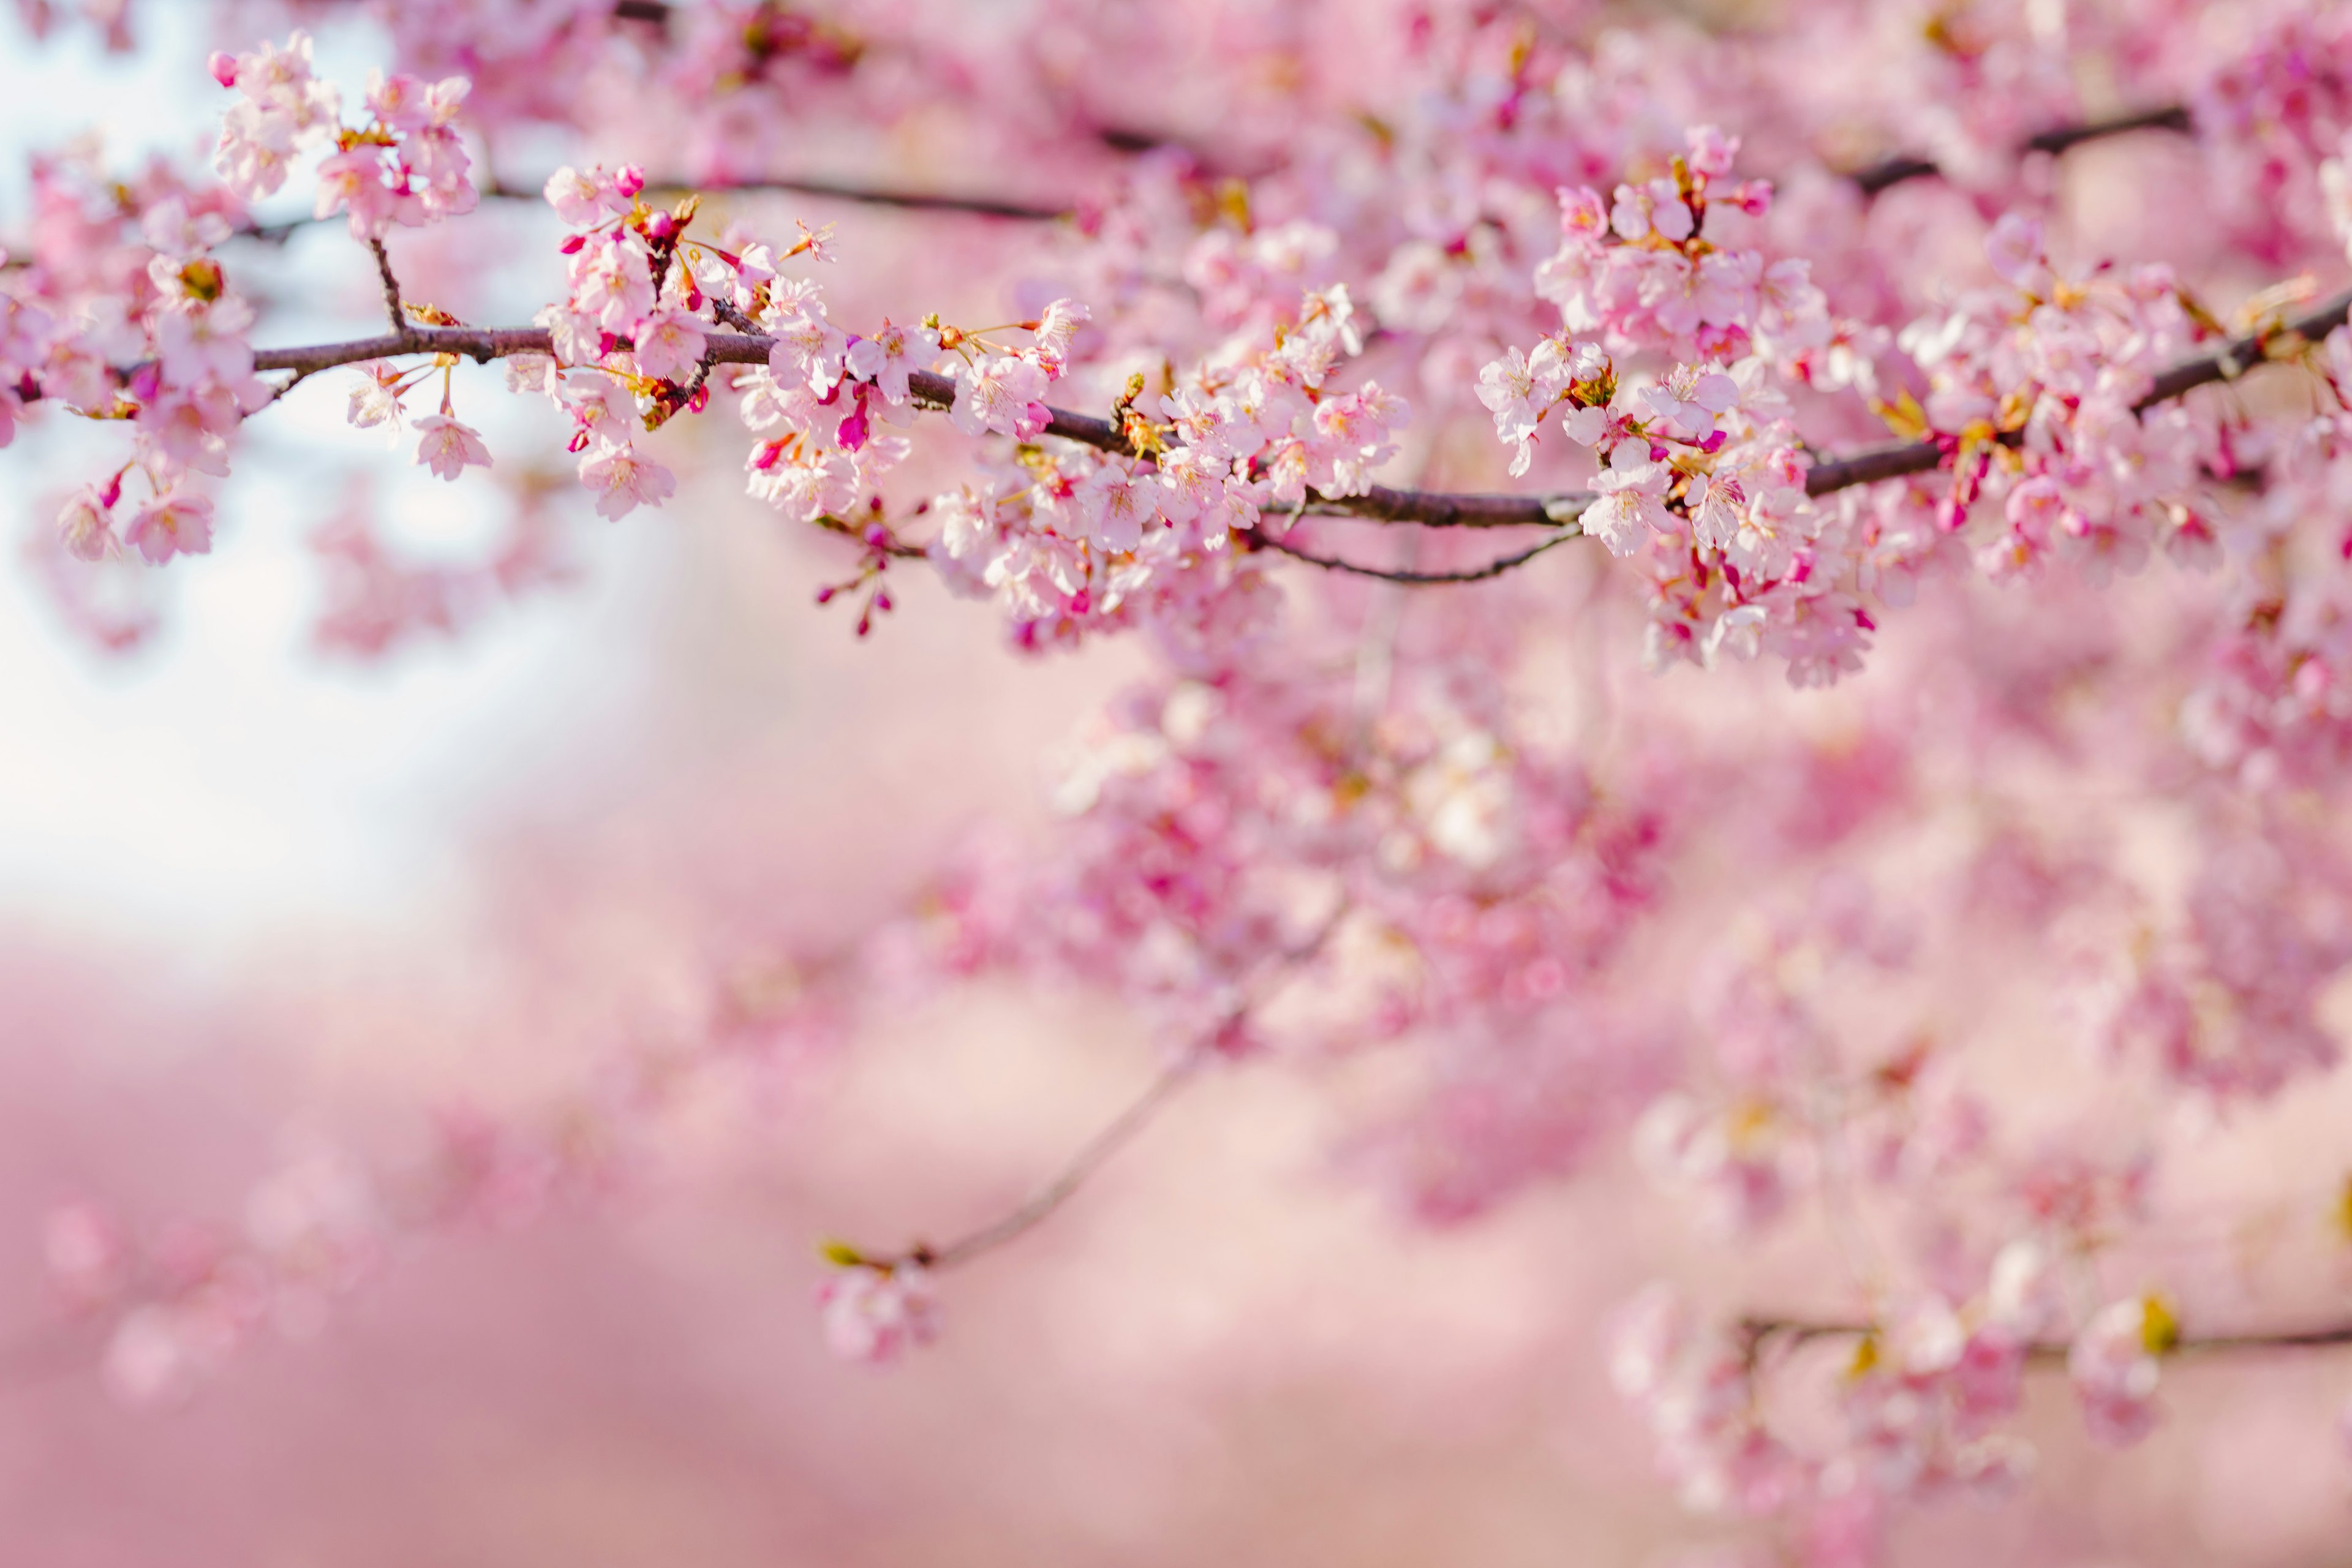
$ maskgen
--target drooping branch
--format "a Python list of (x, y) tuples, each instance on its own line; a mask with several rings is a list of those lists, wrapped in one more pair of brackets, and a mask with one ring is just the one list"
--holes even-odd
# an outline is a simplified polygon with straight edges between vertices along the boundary
[[(2188, 109), (2177, 105), (2051, 128), (2026, 139), (2019, 147), (2021, 153), (2042, 152), (2057, 154), (2082, 143), (2143, 130), (2163, 130), (2186, 134), (2194, 130)], [(1900, 154), (1853, 172), (1849, 176), (1865, 195), (1874, 195), (1898, 184), (1943, 173), (1933, 160)]]
[(955, 1267), (1013, 1240), (1048, 1219), (1084, 1186), (1087, 1180), (1155, 1120), (1167, 1102), (1189, 1081), (1208, 1058), (1198, 1047), (1185, 1051), (1167, 1065), (1136, 1100), (1089, 1140), (1060, 1172), (1014, 1209), (973, 1231), (937, 1247), (918, 1244), (901, 1258), (872, 1262), (910, 1262), (933, 1269)]
[(1406, 585), (1435, 585), (1490, 580), (1528, 563), (1560, 544), (1580, 536), (1580, 529), (1566, 524), (1556, 532), (1534, 545), (1473, 568), (1431, 571), (1375, 567), (1306, 552), (1263, 530), (1252, 531), (1247, 537), (1253, 548), (1267, 549), (1322, 568)]
[(1139, 1096), (1086, 1142), (1057, 1173), (1015, 1208), (974, 1230), (944, 1244), (918, 1243), (898, 1255), (880, 1255), (835, 1243), (825, 1249), (839, 1263), (888, 1271), (908, 1264), (939, 1270), (962, 1264), (1026, 1234), (1057, 1212), (1091, 1177), (1151, 1124), (1179, 1091), (1246, 1026), (1252, 1012), (1321, 953), (1350, 910), (1342, 899), (1304, 941), (1275, 952), (1247, 981), (1244, 995), (1170, 1060)]

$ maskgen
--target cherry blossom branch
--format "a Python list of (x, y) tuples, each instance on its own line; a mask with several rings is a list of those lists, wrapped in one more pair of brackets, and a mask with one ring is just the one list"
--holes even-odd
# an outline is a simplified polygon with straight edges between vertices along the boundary
[[(2256, 365), (2299, 353), (2311, 342), (2344, 325), (2352, 310), (2352, 290), (2347, 290), (2304, 315), (2259, 327), (2210, 353), (2189, 359), (2155, 376), (2149, 391), (2132, 406), (2137, 414), (2215, 382), (2232, 380)], [(1886, 444), (1811, 465), (1807, 476), (1807, 493), (1813, 496), (1937, 468), (1951, 456), (1947, 445), (1935, 440)]]
[[(1577, 521), (1594, 498), (1585, 491), (1528, 495), (1427, 492), (1374, 486), (1360, 496), (1309, 496), (1305, 512), (1430, 527), (1538, 527), (1560, 531), (1552, 541), (1577, 536)], [(539, 328), (423, 327), (406, 323), (399, 331), (377, 338), (256, 352), (256, 370), (294, 372), (296, 380), (335, 366), (407, 354), (446, 353), (488, 362), (518, 354), (553, 353), (550, 333)], [(2273, 360), (2291, 357), (2346, 322), (2352, 310), (2352, 290), (2347, 290), (2308, 312), (2262, 327), (2159, 374), (2134, 410), (2141, 411)], [(1949, 460), (1950, 448), (1940, 440), (1894, 443), (1825, 459), (1809, 468), (1806, 489), (1811, 497), (1934, 469)], [(1111, 453), (1138, 455), (1122, 429), (1109, 420), (1053, 407), (1042, 433)], [(709, 335), (706, 355), (709, 363), (765, 364), (773, 342), (761, 333)], [(949, 376), (919, 371), (908, 375), (909, 391), (918, 405), (937, 411), (952, 405), (957, 384)], [(1302, 556), (1332, 569), (1355, 570), (1344, 563)], [(1495, 570), (1507, 570), (1520, 560), (1507, 557)], [(1437, 581), (1473, 580), (1430, 574)]]
[[(1305, 510), (1309, 515), (1338, 515), (1433, 527), (1561, 526), (1574, 522), (1594, 498), (1582, 492), (1539, 495), (1422, 492), (1375, 486), (1360, 496), (1312, 498)], [(553, 353), (550, 332), (537, 328), (410, 327), (396, 335), (343, 342), (256, 352), (257, 371), (289, 370), (305, 376), (340, 365), (414, 353), (454, 353), (485, 363), (522, 353)], [(1135, 449), (1120, 428), (1109, 420), (1052, 407), (1043, 433), (1108, 452), (1135, 456)], [(713, 363), (764, 364), (773, 342), (763, 334), (709, 336), (706, 353)], [(917, 371), (908, 378), (912, 399), (922, 407), (943, 410), (953, 404), (957, 388), (952, 377)]]
[[(2168, 1347), (2166, 1354), (2208, 1353), (2220, 1354), (2352, 1346), (2352, 1322), (2302, 1330), (2207, 1335), (2183, 1334)], [(1868, 1322), (1752, 1317), (1742, 1318), (1737, 1326), (1746, 1358), (1751, 1365), (1764, 1344), (1775, 1339), (1799, 1345), (1822, 1339), (1866, 1337), (1880, 1331)], [(2023, 1352), (2030, 1360), (2063, 1361), (2072, 1350), (2067, 1342), (2039, 1340), (2030, 1342)]]
[[(2029, 138), (2020, 144), (2020, 153), (2041, 152), (2057, 154), (2081, 143), (2143, 130), (2165, 130), (2188, 134), (2194, 129), (2187, 108), (2177, 105), (2055, 127)], [(1865, 195), (1874, 195), (1892, 186), (1912, 179), (1936, 175), (1943, 172), (1935, 161), (1900, 154), (1857, 170), (1849, 176)]]

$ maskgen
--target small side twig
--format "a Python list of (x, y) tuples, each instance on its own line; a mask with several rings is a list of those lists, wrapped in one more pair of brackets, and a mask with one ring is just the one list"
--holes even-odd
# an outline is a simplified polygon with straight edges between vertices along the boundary
[(897, 1257), (863, 1254), (851, 1247), (843, 1261), (887, 1271), (908, 1264), (933, 1270), (953, 1267), (1008, 1243), (1043, 1223), (1079, 1191), (1089, 1178), (1153, 1121), (1168, 1102), (1217, 1054), (1219, 1045), (1242, 1027), (1255, 1006), (1323, 950), (1349, 911), (1350, 904), (1342, 898), (1308, 938), (1272, 955), (1244, 989), (1244, 993), (1205, 1034), (1191, 1042), (1124, 1110), (1095, 1134), (1054, 1177), (1014, 1209), (975, 1230), (940, 1246), (919, 1243)]
[(1581, 536), (1581, 528), (1572, 522), (1532, 547), (1496, 559), (1475, 568), (1448, 571), (1428, 571), (1379, 568), (1309, 552), (1260, 530), (1249, 535), (1255, 547), (1268, 549), (1324, 569), (1407, 585), (1431, 585), (1475, 582), (1493, 579), (1529, 562), (1559, 545)]
[(391, 329), (394, 334), (404, 335), (410, 331), (411, 324), (406, 318), (401, 290), (385, 246), (381, 237), (372, 237), (367, 242), (375, 260)]

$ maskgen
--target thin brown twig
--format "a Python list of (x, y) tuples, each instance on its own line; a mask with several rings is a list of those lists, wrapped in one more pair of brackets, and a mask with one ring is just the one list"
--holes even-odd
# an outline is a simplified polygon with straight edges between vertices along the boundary
[(390, 325), (394, 334), (406, 331), (408, 325), (401, 290), (383, 240), (380, 237), (371, 237), (367, 242), (376, 263)]
[(1581, 536), (1581, 530), (1575, 522), (1561, 524), (1559, 531), (1529, 548), (1496, 559), (1475, 568), (1432, 571), (1375, 567), (1306, 552), (1261, 529), (1252, 531), (1248, 536), (1253, 548), (1267, 549), (1325, 569), (1404, 585), (1432, 585), (1471, 583), (1493, 579), (1526, 563), (1559, 545)]
[(1251, 978), (1243, 995), (1205, 1032), (1166, 1066), (1135, 1100), (1088, 1140), (1052, 1179), (1012, 1211), (968, 1234), (938, 1247), (919, 1243), (897, 1258), (857, 1254), (858, 1263), (885, 1270), (909, 1263), (932, 1269), (954, 1267), (1010, 1242), (1044, 1222), (1074, 1196), (1095, 1173), (1135, 1139), (1196, 1073), (1216, 1057), (1219, 1046), (1244, 1024), (1253, 1009), (1324, 949), (1351, 907), (1342, 899), (1305, 942), (1277, 952)]
[(908, 1252), (907, 1260), (932, 1268), (951, 1268), (1013, 1240), (1047, 1219), (1075, 1194), (1091, 1176), (1154, 1121), (1161, 1109), (1204, 1063), (1208, 1052), (1196, 1046), (1173, 1059), (1120, 1114), (1094, 1135), (1053, 1179), (1005, 1215), (937, 1248), (919, 1245)]

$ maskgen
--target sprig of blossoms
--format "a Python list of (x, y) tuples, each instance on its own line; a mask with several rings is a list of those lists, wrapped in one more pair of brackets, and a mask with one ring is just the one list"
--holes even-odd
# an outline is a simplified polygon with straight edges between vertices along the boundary
[[(1310, 497), (1364, 494), (1375, 468), (1397, 451), (1393, 435), (1410, 422), (1411, 407), (1372, 381), (1344, 394), (1328, 386), (1341, 353), (1360, 341), (1344, 286), (1306, 294), (1293, 315), (1238, 331), (1220, 351), (1147, 404), (1143, 377), (1132, 378), (1118, 409), (1134, 455), (1021, 450), (1016, 466), (931, 503), (943, 524), (931, 551), (952, 587), (1003, 599), (1024, 646), (1070, 641), (1088, 630), (1143, 616), (1181, 645), (1263, 626), (1270, 605), (1265, 586), (1237, 542), (1306, 505)], [(1045, 337), (1083, 319), (1065, 303), (1036, 323), (1042, 344), (1026, 354), (978, 353), (958, 374), (957, 410), (967, 431), (1032, 435), (1044, 424), (1043, 405), (1027, 400), (1062, 372)], [(961, 334), (946, 333), (943, 347), (964, 349)]]
[(2185, 565), (2210, 565), (2219, 559), (2213, 511), (2201, 492), (2209, 474), (2229, 475), (2236, 467), (2219, 426), (2183, 404), (2137, 408), (2157, 373), (2220, 330), (2162, 266), (2148, 266), (2120, 276), (2066, 274), (2051, 262), (2037, 222), (2011, 214), (1996, 224), (1987, 242), (1991, 265), (2002, 286), (1968, 295), (1948, 311), (1914, 321), (1897, 339), (1928, 381), (1924, 404), (1905, 408), (1897, 426), (1935, 437), (1954, 452), (1953, 479), (1936, 519), (1945, 531), (1972, 537), (1978, 567), (1996, 582), (2034, 574), (2053, 561), (2067, 561), (2094, 583), (2138, 571), (2158, 547)]
[(372, 72), (363, 99), (369, 121), (356, 128), (342, 124), (341, 90), (313, 75), (311, 41), (297, 30), (282, 49), (266, 41), (245, 56), (213, 55), (214, 79), (242, 95), (224, 117), (214, 163), (231, 190), (246, 201), (258, 200), (279, 190), (301, 156), (331, 147), (317, 165), (318, 187), (314, 216), (345, 213), (354, 238), (378, 240), (395, 226), (416, 226), (473, 210), (478, 196), (469, 176), (470, 160), (457, 130), (457, 112), (471, 85), (464, 77), (449, 77), (429, 85), (413, 77)]
[(1798, 258), (1768, 262), (1759, 251), (1723, 244), (1721, 214), (1763, 217), (1772, 207), (1772, 186), (1763, 180), (1727, 182), (1740, 142), (1710, 126), (1691, 132), (1686, 153), (1673, 157), (1667, 173), (1643, 182), (1620, 184), (1608, 199), (1588, 185), (1560, 191), (1560, 246), (1536, 271), (1535, 292), (1558, 306), (1570, 333), (1596, 335), (1615, 353), (1657, 348), (1682, 357), (1735, 361), (1758, 353), (1776, 363), (1806, 364), (1832, 337), (1824, 294), (1811, 282), (1809, 263)]

